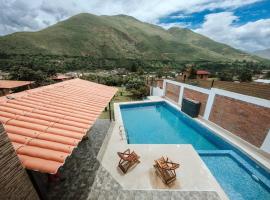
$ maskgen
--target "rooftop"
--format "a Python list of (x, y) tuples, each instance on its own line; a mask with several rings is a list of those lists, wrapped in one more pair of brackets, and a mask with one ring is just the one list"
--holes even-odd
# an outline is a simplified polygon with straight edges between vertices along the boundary
[(197, 70), (196, 73), (198, 75), (209, 75), (210, 73), (210, 72), (203, 70)]
[(10, 89), (19, 87), (29, 85), (35, 82), (31, 81), (25, 81), (9, 80), (0, 80), (0, 88), (3, 89)]
[(72, 76), (68, 76), (63, 74), (59, 74), (51, 78), (54, 80), (66, 80), (74, 78)]
[(56, 173), (58, 168), (62, 166), (67, 158), (82, 139), (115, 94), (118, 89), (79, 79), (73, 79), (67, 81), (17, 93), (8, 96), (0, 97), (0, 120), (4, 125), (6, 131), (21, 161), (23, 166), (29, 169), (46, 173)]

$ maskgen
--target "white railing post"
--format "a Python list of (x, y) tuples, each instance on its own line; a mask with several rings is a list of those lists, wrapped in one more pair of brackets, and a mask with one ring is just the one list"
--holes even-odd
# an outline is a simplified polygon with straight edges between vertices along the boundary
[(161, 96), (165, 96), (166, 92), (166, 79), (163, 79), (163, 95)]
[(180, 90), (178, 102), (179, 105), (182, 106), (182, 102), (184, 90), (184, 86), (182, 86), (184, 85), (180, 86)]
[(265, 138), (263, 143), (260, 148), (265, 151), (269, 153), (270, 153), (270, 128), (268, 132), (268, 133)]
[(212, 88), (210, 91), (210, 94), (209, 94), (206, 106), (203, 118), (207, 120), (208, 120), (211, 112), (215, 97), (215, 92)]

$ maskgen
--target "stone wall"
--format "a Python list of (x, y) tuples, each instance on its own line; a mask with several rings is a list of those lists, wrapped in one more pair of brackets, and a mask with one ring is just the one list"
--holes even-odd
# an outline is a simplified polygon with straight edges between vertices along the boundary
[(166, 87), (165, 96), (174, 101), (174, 102), (178, 102), (180, 90), (180, 86), (175, 85), (170, 83), (166, 83)]
[(205, 109), (208, 98), (208, 94), (203, 93), (193, 90), (185, 88), (184, 91), (183, 97), (186, 98), (187, 98), (201, 102), (200, 112), (199, 115), (203, 116), (204, 114)]
[(25, 170), (22, 166), (18, 157), (6, 133), (2, 124), (0, 122), (0, 189), (0, 199), (17, 199), (34, 200), (39, 199), (35, 190)]
[(270, 109), (265, 107), (260, 106), (242, 101), (219, 95), (216, 95), (213, 106), (211, 112), (209, 120), (215, 123), (231, 132), (245, 140), (250, 143), (258, 147), (261, 146), (270, 128)]

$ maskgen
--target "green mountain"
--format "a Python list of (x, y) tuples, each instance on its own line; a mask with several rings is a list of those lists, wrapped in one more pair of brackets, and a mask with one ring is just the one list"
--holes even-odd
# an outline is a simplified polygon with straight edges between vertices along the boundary
[(235, 49), (227, 45), (216, 42), (206, 37), (196, 33), (188, 29), (174, 28), (166, 30), (158, 26), (142, 22), (132, 17), (124, 15), (108, 16), (99, 16), (83, 13), (72, 17), (40, 31), (34, 32), (20, 32), (0, 37), (0, 55), (42, 55), (67, 56), (78, 56), (101, 59), (119, 59), (123, 58), (127, 59), (156, 60), (160, 61), (165, 60), (174, 62), (195, 62), (199, 61), (220, 62), (228, 62), (236, 60), (242, 60), (260, 62), (265, 60), (263, 59), (243, 52)]
[(266, 49), (253, 52), (253, 54), (266, 59), (270, 59), (270, 48), (268, 49)]

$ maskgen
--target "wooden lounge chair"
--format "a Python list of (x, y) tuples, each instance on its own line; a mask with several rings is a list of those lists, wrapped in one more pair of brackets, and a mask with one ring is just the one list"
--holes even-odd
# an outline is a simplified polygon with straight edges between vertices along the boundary
[(154, 166), (156, 170), (156, 172), (161, 178), (164, 183), (168, 185), (174, 181), (176, 180), (176, 175), (175, 171), (180, 165), (176, 163), (174, 163), (167, 158), (161, 157), (160, 159), (156, 160)]
[(120, 160), (118, 166), (124, 174), (125, 173), (126, 173), (130, 167), (131, 168), (134, 164), (136, 164), (140, 162), (139, 159), (139, 157), (134, 151), (130, 152), (130, 149), (127, 149), (127, 150), (122, 153), (123, 152), (119, 152), (117, 153), (120, 158)]

